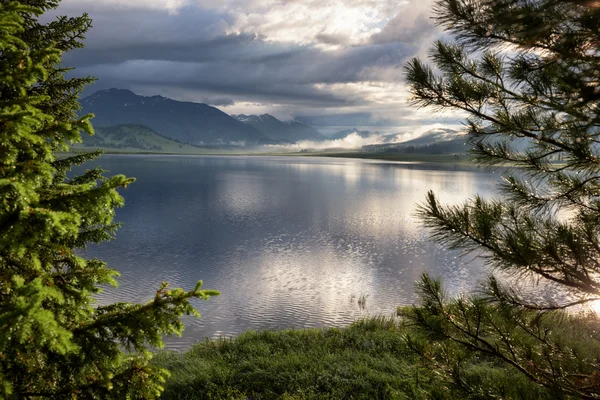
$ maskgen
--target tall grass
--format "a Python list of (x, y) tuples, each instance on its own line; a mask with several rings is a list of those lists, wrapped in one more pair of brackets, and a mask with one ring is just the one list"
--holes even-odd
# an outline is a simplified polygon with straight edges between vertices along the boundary
[[(160, 352), (153, 361), (173, 374), (168, 381), (162, 399), (414, 399), (457, 399), (464, 398), (454, 392), (452, 382), (442, 381), (437, 374), (409, 349), (406, 339), (407, 328), (398, 319), (380, 316), (363, 319), (346, 328), (312, 329), (278, 331), (248, 332), (236, 338), (207, 341), (195, 345), (186, 353)], [(506, 398), (543, 399), (539, 393), (532, 397), (510, 397), (509, 393), (517, 393), (511, 386), (518, 387), (512, 375), (494, 365), (479, 360), (467, 368), (467, 375), (473, 379), (496, 379), (507, 387)], [(475, 398), (487, 398), (479, 393)]]

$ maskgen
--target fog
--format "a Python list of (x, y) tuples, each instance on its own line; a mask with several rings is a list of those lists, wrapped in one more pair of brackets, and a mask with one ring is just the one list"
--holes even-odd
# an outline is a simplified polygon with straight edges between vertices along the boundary
[(300, 141), (294, 144), (282, 145), (281, 144), (264, 146), (265, 150), (279, 152), (295, 152), (303, 150), (324, 151), (324, 150), (333, 149), (356, 150), (368, 145), (405, 142), (421, 135), (414, 133), (401, 133), (393, 135), (384, 135), (375, 133), (363, 138), (357, 133), (352, 133), (343, 138), (321, 141)]

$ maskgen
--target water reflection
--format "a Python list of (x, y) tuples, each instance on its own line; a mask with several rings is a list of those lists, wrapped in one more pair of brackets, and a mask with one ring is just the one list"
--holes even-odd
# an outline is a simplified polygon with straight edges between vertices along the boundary
[[(220, 290), (222, 295), (208, 302), (195, 301), (204, 318), (186, 321), (189, 326), (182, 338), (168, 341), (171, 348), (182, 348), (204, 337), (231, 336), (248, 329), (268, 329), (339, 325), (349, 323), (365, 313), (392, 313), (396, 306), (414, 302), (414, 282), (425, 270), (444, 278), (454, 292), (471, 290), (484, 271), (478, 263), (466, 264), (458, 259), (456, 254), (432, 243), (414, 215), (416, 203), (423, 201), (428, 190), (434, 190), (443, 201), (456, 203), (473, 194), (491, 195), (497, 175), (476, 169), (453, 168), (449, 171), (439, 167), (370, 161), (321, 158), (263, 157), (207, 157), (105, 156), (100, 163), (106, 170), (137, 177), (137, 182), (125, 191), (126, 207), (118, 211), (118, 219), (125, 224), (113, 242), (90, 248), (88, 255), (103, 258), (122, 273), (119, 290), (109, 289), (99, 297), (101, 302), (149, 300), (161, 281), (166, 280), (175, 286), (191, 288), (198, 279), (204, 280), (206, 287)], [(349, 298), (369, 295), (366, 311)]]

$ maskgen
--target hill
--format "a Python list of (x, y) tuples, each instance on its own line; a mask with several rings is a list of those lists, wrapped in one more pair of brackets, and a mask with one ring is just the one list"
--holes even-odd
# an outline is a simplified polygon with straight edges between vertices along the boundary
[(447, 154), (464, 153), (466, 150), (465, 141), (466, 143), (466, 136), (463, 132), (459, 132), (451, 129), (446, 129), (441, 128), (437, 129), (433, 129), (424, 133), (419, 137), (408, 141), (397, 143), (389, 143), (364, 146), (361, 152), (374, 153), (400, 153), (441, 154)]
[(95, 129), (96, 133), (92, 136), (86, 134), (82, 135), (83, 143), (72, 145), (73, 150), (84, 150), (101, 149), (109, 151), (122, 152), (143, 152), (197, 154), (203, 152), (201, 148), (173, 140), (163, 136), (151, 129), (142, 125), (125, 124), (108, 127), (99, 127)]
[(416, 146), (425, 146), (445, 142), (454, 141), (458, 140), (464, 143), (466, 138), (463, 133), (457, 131), (452, 129), (441, 128), (438, 128), (427, 131), (417, 138), (402, 143), (403, 145)]
[(271, 139), (286, 142), (293, 143), (306, 140), (319, 141), (327, 139), (317, 129), (298, 121), (291, 121), (283, 122), (274, 117), (269, 114), (257, 115), (247, 115), (241, 114), (231, 116), (239, 121), (251, 126)]
[(254, 128), (235, 119), (223, 112), (206, 104), (176, 101), (162, 96), (140, 96), (128, 90), (116, 89), (110, 89), (97, 92), (81, 100), (83, 114), (94, 113), (95, 117), (93, 121), (95, 127), (104, 127), (125, 124), (142, 124), (167, 137), (185, 143), (197, 145), (252, 145), (264, 142), (270, 142), (269, 138)]

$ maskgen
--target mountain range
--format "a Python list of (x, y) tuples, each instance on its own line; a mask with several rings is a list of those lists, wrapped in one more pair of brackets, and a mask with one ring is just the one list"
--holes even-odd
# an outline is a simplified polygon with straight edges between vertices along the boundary
[(241, 145), (267, 143), (271, 141), (268, 137), (251, 126), (243, 123), (216, 108), (206, 104), (176, 101), (162, 96), (140, 96), (128, 90), (118, 89), (110, 89), (97, 92), (81, 100), (82, 114), (94, 113), (95, 117), (93, 122), (96, 127), (104, 127), (125, 124), (143, 124), (164, 136), (186, 143), (195, 145), (212, 144), (226, 144), (237, 143)]
[(402, 135), (397, 134), (389, 135), (354, 128), (341, 131), (327, 137), (311, 126), (297, 120), (282, 121), (269, 114), (257, 115), (229, 115), (207, 104), (177, 101), (161, 96), (141, 96), (125, 89), (106, 89), (98, 92), (81, 100), (82, 108), (81, 114), (96, 114), (93, 123), (97, 131), (96, 137), (84, 137), (84, 144), (75, 146), (87, 148), (103, 148), (116, 151), (145, 151), (195, 153), (202, 151), (197, 146), (214, 149), (254, 148), (259, 151), (260, 146), (269, 144), (285, 146), (301, 142), (314, 141), (317, 148), (336, 147), (340, 140), (355, 134), (376, 144), (364, 146), (361, 151), (372, 152), (404, 152), (413, 150), (432, 152), (455, 152), (464, 151), (465, 138), (452, 129), (436, 129), (428, 131), (416, 139), (402, 142)]
[(95, 115), (93, 122), (96, 127), (106, 127), (127, 124), (144, 125), (162, 135), (180, 142), (195, 145), (231, 145), (246, 146), (270, 144), (289, 144), (304, 140), (326, 140), (324, 136), (313, 127), (297, 121), (283, 122), (268, 114), (260, 115), (243, 115), (231, 116), (214, 107), (202, 103), (184, 102), (174, 100), (161, 96), (140, 96), (129, 90), (113, 88), (97, 92), (81, 100), (82, 115), (91, 113)]

